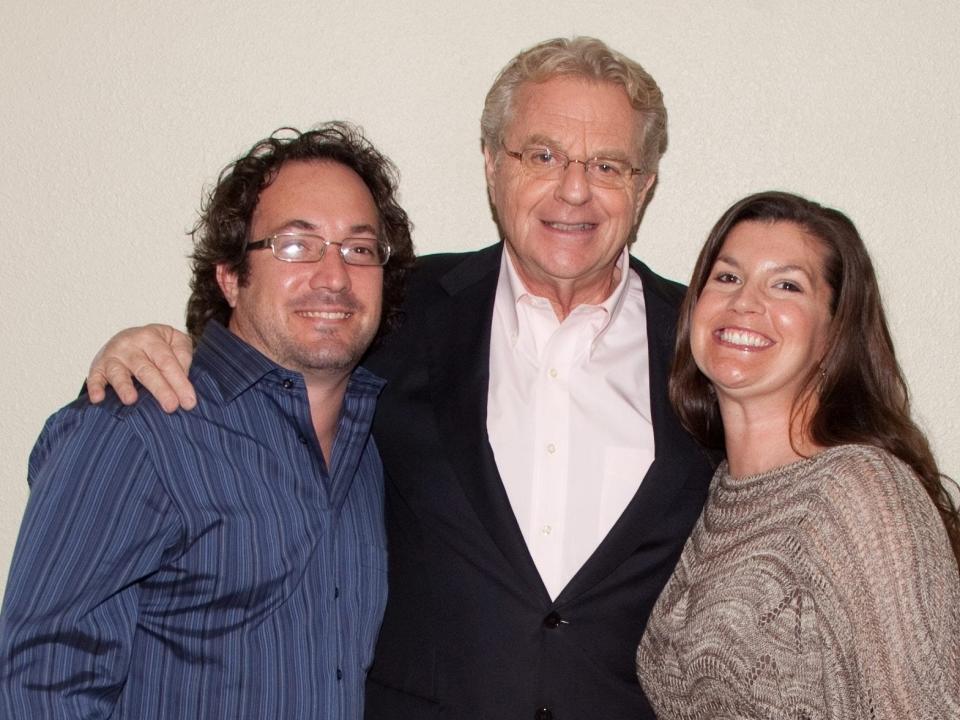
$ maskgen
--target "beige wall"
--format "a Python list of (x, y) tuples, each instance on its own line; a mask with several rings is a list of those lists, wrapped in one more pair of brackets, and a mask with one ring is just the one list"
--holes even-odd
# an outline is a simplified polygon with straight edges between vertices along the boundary
[(955, 80), (960, 61), (960, 3), (816, 2), (777, 0), (723, 3), (626, 0), (579, 2), (376, 3), (291, 0), (285, 3), (115, 0), (99, 3), (58, 0), (42, 3), (6, 3), (0, 11), (0, 194), (3, 396), (7, 403), (0, 420), (0, 585), (4, 582), (26, 496), (26, 458), (45, 418), (75, 395), (93, 352), (118, 328), (151, 320), (181, 325), (188, 277), (186, 230), (194, 220), (202, 189), (226, 162), (281, 124), (304, 126), (332, 117), (358, 121), (403, 170), (402, 198), (415, 223), (419, 252), (478, 248), (496, 240), (485, 201), (477, 127), (483, 97), (497, 70), (519, 49), (547, 37), (578, 33), (598, 36), (643, 63), (661, 83), (670, 113), (670, 147), (634, 252), (664, 274), (684, 280), (709, 226), (732, 201), (752, 191), (771, 188), (795, 190), (847, 211), (856, 220), (875, 258), (903, 366), (914, 393), (916, 411), (947, 473), (960, 476), (960, 380), (956, 369), (960, 340), (960, 181), (960, 86)]

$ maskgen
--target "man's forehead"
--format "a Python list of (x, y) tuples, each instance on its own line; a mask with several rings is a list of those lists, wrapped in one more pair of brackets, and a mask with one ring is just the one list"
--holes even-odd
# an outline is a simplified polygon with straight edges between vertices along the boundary
[(253, 224), (267, 223), (275, 233), (281, 229), (321, 230), (331, 224), (353, 227), (367, 226), (374, 227), (379, 225), (379, 214), (373, 197), (367, 185), (354, 170), (336, 161), (323, 159), (319, 160), (293, 160), (283, 163), (278, 169), (271, 183), (262, 190), (253, 214)]
[(624, 87), (612, 82), (591, 80), (586, 78), (561, 76), (542, 82), (527, 82), (518, 87), (514, 97), (513, 110), (504, 128), (504, 135), (515, 141), (564, 145), (586, 143), (591, 152), (607, 151), (620, 154), (637, 146), (638, 121)]
[(264, 193), (275, 185), (303, 187), (312, 191), (342, 189), (356, 191), (369, 195), (369, 190), (360, 175), (350, 167), (334, 159), (321, 158), (313, 159), (293, 159), (284, 161), (273, 173), (264, 189)]

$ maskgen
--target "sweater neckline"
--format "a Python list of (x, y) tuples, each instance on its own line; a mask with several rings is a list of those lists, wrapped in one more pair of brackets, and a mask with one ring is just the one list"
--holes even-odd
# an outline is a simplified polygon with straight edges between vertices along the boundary
[(717, 487), (727, 492), (741, 492), (756, 489), (759, 485), (770, 486), (787, 479), (794, 481), (817, 468), (838, 454), (843, 454), (849, 449), (850, 445), (840, 445), (827, 448), (809, 457), (803, 458), (757, 473), (735, 478), (730, 474), (727, 461), (725, 458), (718, 467), (716, 473)]

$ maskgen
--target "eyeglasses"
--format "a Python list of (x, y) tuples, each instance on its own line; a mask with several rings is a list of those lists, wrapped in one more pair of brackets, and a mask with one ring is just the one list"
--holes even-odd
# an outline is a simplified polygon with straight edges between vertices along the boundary
[(339, 253), (345, 263), (358, 266), (383, 266), (388, 262), (391, 252), (390, 244), (375, 238), (357, 237), (348, 237), (341, 241), (330, 241), (318, 235), (298, 233), (282, 233), (247, 244), (248, 251), (271, 247), (274, 258), (282, 261), (294, 263), (308, 263), (319, 262), (324, 256), (328, 246), (336, 246)]
[(567, 154), (544, 146), (529, 146), (518, 152), (509, 150), (504, 147), (504, 152), (509, 156), (520, 161), (524, 170), (536, 177), (549, 180), (559, 179), (571, 163), (577, 163), (584, 166), (586, 177), (590, 184), (599, 187), (616, 189), (624, 187), (633, 176), (645, 172), (640, 168), (632, 167), (628, 161), (597, 157), (586, 160), (571, 159)]

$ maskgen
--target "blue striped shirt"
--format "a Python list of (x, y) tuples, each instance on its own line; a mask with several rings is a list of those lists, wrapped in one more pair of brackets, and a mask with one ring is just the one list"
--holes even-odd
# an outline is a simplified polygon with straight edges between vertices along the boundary
[(323, 459), (313, 428), (303, 376), (276, 365), (221, 326), (212, 322), (199, 344), (190, 374), (200, 399), (196, 410), (166, 415), (146, 392), (134, 407), (122, 407), (114, 396), (98, 407), (81, 398), (50, 418), (30, 458), (31, 493), (16, 547), (0, 621), (0, 717), (35, 720), (50, 718), (326, 720), (361, 718), (364, 682), (386, 599), (386, 561), (381, 463), (369, 431), (376, 399), (384, 381), (360, 368), (349, 379), (329, 469)]

